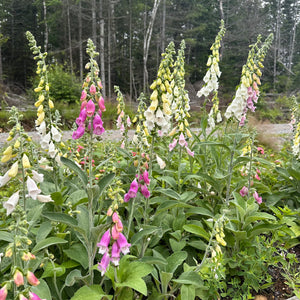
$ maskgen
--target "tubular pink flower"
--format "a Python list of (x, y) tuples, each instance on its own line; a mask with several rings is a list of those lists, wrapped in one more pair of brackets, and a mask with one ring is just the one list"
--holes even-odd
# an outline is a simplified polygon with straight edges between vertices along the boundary
[(83, 136), (83, 135), (85, 131), (85, 127), (81, 126), (79, 126), (76, 131), (73, 132), (72, 137), (74, 140), (78, 139)]
[(183, 147), (187, 145), (187, 143), (184, 136), (182, 132), (181, 133), (179, 137), (178, 143)]
[(259, 180), (260, 181), (261, 180), (257, 172), (255, 175), (255, 179)]
[(81, 96), (80, 100), (83, 101), (86, 99), (87, 95), (86, 91), (84, 90), (82, 90)]
[(29, 283), (30, 284), (33, 286), (35, 286), (39, 285), (40, 282), (34, 274), (33, 272), (29, 271), (27, 271), (27, 275), (26, 276), (27, 280)]
[(95, 111), (95, 105), (93, 101), (91, 100), (89, 100), (86, 106), (86, 108), (87, 116), (89, 117), (93, 116), (93, 115)]
[(173, 139), (173, 142), (169, 144), (169, 151), (171, 152), (175, 147), (177, 143), (177, 139)]
[(98, 268), (101, 272), (102, 277), (103, 276), (107, 270), (108, 266), (109, 266), (110, 258), (108, 253), (106, 251), (103, 256), (100, 263), (98, 263)]
[(105, 103), (104, 102), (104, 98), (101, 96), (98, 102), (99, 108), (102, 112), (106, 110)]
[(129, 191), (128, 192), (128, 196), (129, 194), (130, 198), (132, 198), (136, 197), (136, 195), (138, 191), (138, 184), (136, 179), (134, 179), (131, 184), (130, 187)]
[[(27, 298), (22, 294), (19, 295), (19, 300), (28, 300), (28, 298)], [(0, 298), (1, 300), (1, 296)]]
[(125, 255), (130, 252), (130, 251), (129, 247), (130, 249), (131, 244), (128, 243), (126, 238), (121, 232), (119, 235), (119, 239), (118, 237), (117, 242), (121, 252)]
[(264, 154), (264, 149), (261, 147), (257, 147), (257, 151), (261, 154)]
[(239, 193), (240, 193), (241, 196), (244, 197), (247, 195), (248, 195), (248, 188), (245, 186), (243, 186)]
[(1, 288), (0, 291), (0, 300), (6, 300), (6, 298), (8, 293), (6, 285), (3, 285), (5, 286)]
[(129, 116), (128, 115), (126, 122), (127, 122), (127, 126), (130, 127), (131, 125), (131, 121)]
[(112, 228), (112, 233), (111, 231), (112, 237), (114, 240), (117, 240), (119, 237), (120, 232), (117, 230), (116, 223)]
[(149, 174), (147, 170), (145, 170), (143, 174), (143, 179), (145, 183), (145, 184), (149, 185), (150, 183)]
[(185, 148), (186, 148), (188, 155), (189, 155), (193, 157), (194, 157), (194, 152), (192, 151), (186, 146)]
[(97, 135), (100, 135), (104, 133), (105, 131), (104, 127), (103, 126), (103, 122), (100, 116), (98, 115), (100, 114), (96, 114), (93, 120), (93, 133)]
[(82, 109), (80, 112), (79, 116), (76, 120), (76, 124), (79, 126), (83, 126), (87, 117), (87, 113), (86, 109)]
[(116, 228), (116, 229), (118, 232), (122, 232), (123, 228), (123, 225), (121, 220), (119, 219), (117, 223), (115, 224)]
[(29, 292), (29, 299), (32, 300), (45, 300), (43, 299), (42, 299), (36, 294), (32, 292)]
[(254, 199), (256, 200), (258, 204), (261, 204), (262, 202), (262, 197), (259, 197), (258, 193), (255, 191), (253, 194)]
[(15, 283), (17, 287), (22, 286), (20, 285), (24, 285), (24, 278), (22, 273), (18, 270), (16, 270), (13, 277)]
[(131, 198), (127, 192), (124, 196), (124, 202), (127, 202), (125, 203), (129, 202), (129, 201)]
[(96, 87), (93, 83), (90, 87), (90, 94), (95, 95), (96, 93)]
[(116, 223), (120, 220), (118, 215), (115, 211), (112, 216), (112, 220), (115, 224)]
[(110, 242), (111, 237), (110, 232), (110, 230), (107, 230), (103, 235), (99, 243), (97, 243), (97, 247), (99, 247), (99, 249), (98, 253), (103, 254), (109, 251), (108, 247)]
[(82, 102), (81, 105), (80, 111), (86, 108), (87, 104), (87, 101), (86, 100)]
[(120, 265), (119, 264), (120, 256), (120, 249), (117, 242), (114, 242), (112, 246), (111, 258), (111, 262), (116, 266)]
[(150, 196), (150, 192), (147, 187), (147, 185), (142, 185), (141, 188), (141, 192), (145, 198), (149, 198)]

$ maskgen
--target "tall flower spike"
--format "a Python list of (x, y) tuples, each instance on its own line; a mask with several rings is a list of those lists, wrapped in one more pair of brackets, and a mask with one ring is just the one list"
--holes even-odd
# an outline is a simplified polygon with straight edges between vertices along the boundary
[(232, 102), (228, 107), (225, 113), (225, 117), (228, 119), (234, 116), (239, 122), (240, 126), (243, 126), (246, 118), (246, 114), (248, 109), (255, 110), (255, 106), (254, 103), (256, 103), (259, 95), (258, 85), (260, 85), (260, 80), (261, 72), (260, 68), (263, 68), (262, 62), (264, 59), (267, 51), (270, 47), (274, 36), (270, 34), (263, 43), (261, 47), (259, 47), (261, 43), (261, 36), (259, 35), (255, 44), (251, 46), (248, 56), (246, 64), (243, 66), (241, 80), (236, 92), (235, 96)]
[(297, 101), (295, 96), (293, 96), (291, 100), (292, 100), (292, 112), (290, 125), (293, 132), (293, 142), (292, 147), (293, 155), (298, 159), (300, 159), (300, 107)]
[(168, 133), (170, 126), (170, 120), (172, 113), (171, 109), (171, 105), (173, 94), (172, 87), (173, 89), (173, 80), (171, 72), (171, 68), (173, 67), (173, 56), (175, 53), (175, 47), (173, 42), (171, 42), (166, 49), (165, 53), (162, 54), (162, 58), (157, 75), (157, 79), (152, 83), (150, 87), (153, 91), (150, 97), (151, 102), (150, 105), (144, 114), (146, 120), (145, 125), (147, 130), (146, 135), (152, 132), (156, 129), (156, 131), (160, 130), (162, 134)]
[(83, 84), (83, 88), (80, 99), (81, 103), (80, 113), (76, 121), (78, 128), (73, 132), (72, 137), (74, 139), (78, 139), (82, 137), (86, 131), (92, 130), (92, 133), (96, 135), (101, 135), (105, 131), (103, 127), (103, 123), (101, 118), (103, 110), (105, 111), (104, 99), (102, 95), (101, 91), (103, 87), (100, 80), (98, 76), (99, 72), (99, 68), (95, 58), (99, 53), (95, 51), (95, 46), (92, 40), (88, 39), (86, 51), (90, 58), (89, 62), (85, 65), (89, 72), (86, 77)]

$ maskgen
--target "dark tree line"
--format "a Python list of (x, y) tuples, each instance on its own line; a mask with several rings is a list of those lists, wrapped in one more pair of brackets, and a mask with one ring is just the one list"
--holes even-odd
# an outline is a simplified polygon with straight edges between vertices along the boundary
[(42, 49), (48, 52), (50, 62), (64, 63), (67, 70), (83, 78), (86, 59), (85, 49), (87, 39), (92, 38), (100, 54), (98, 59), (106, 96), (111, 97), (115, 83), (133, 98), (137, 97), (141, 91), (147, 91), (149, 86), (155, 75), (161, 58), (161, 54), (170, 41), (174, 41), (177, 47), (183, 38), (186, 42), (186, 67), (187, 81), (193, 84), (200, 81), (206, 70), (206, 62), (210, 47), (218, 30), (221, 18), (224, 19), (227, 31), (221, 52), (222, 85), (225, 92), (237, 84), (250, 44), (254, 42), (258, 34), (265, 36), (273, 31), (275, 37), (272, 50), (267, 59), (264, 74), (264, 83), (268, 82), (270, 90), (278, 91), (297, 89), (297, 82), (300, 78), (300, 0), (295, 0), (179, 0), (3, 0), (0, 4), (0, 82), (26, 89), (30, 84), (29, 78), (34, 75), (35, 65), (24, 34), (28, 30), (33, 33)]

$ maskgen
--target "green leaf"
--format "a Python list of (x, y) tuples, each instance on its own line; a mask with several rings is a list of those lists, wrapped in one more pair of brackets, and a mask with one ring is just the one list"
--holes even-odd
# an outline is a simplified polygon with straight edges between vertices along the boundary
[(186, 215), (201, 215), (211, 217), (215, 216), (213, 214), (210, 210), (209, 210), (205, 208), (201, 207), (194, 207), (190, 209), (189, 209), (186, 211)]
[(64, 199), (61, 192), (53, 192), (55, 193), (51, 193), (51, 197), (54, 201), (56, 205), (62, 205), (64, 201)]
[(70, 195), (69, 194), (68, 201), (72, 203), (71, 204), (75, 206), (75, 205), (79, 205), (77, 204), (85, 199), (87, 200), (88, 198), (87, 194), (85, 190), (80, 189), (78, 190), (77, 190), (71, 194)]
[(131, 300), (135, 298), (133, 298), (134, 294), (134, 293), (132, 289), (128, 287), (123, 287), (121, 290), (120, 294), (119, 295), (119, 299), (126, 300)]
[(194, 248), (205, 251), (207, 247), (207, 244), (203, 242), (203, 241), (199, 239), (200, 240), (196, 240), (188, 242), (188, 245), (192, 246)]
[(162, 271), (161, 270), (160, 275), (161, 280), (162, 292), (163, 294), (167, 294), (168, 286), (169, 283), (173, 276), (173, 273), (170, 273)]
[(60, 159), (62, 163), (66, 165), (66, 166), (72, 170), (78, 175), (82, 182), (85, 187), (88, 183), (88, 178), (87, 176), (77, 164), (69, 159), (62, 156)]
[(130, 276), (132, 277), (128, 277), (127, 280), (121, 283), (115, 283), (116, 287), (129, 287), (146, 296), (147, 296), (147, 288), (146, 284), (143, 279), (137, 276)]
[(176, 241), (175, 239), (171, 238), (169, 240), (171, 248), (173, 252), (181, 251), (186, 245), (186, 241), (182, 240), (183, 241)]
[(203, 281), (199, 273), (192, 271), (188, 271), (183, 273), (182, 273), (178, 279), (174, 279), (173, 281), (177, 283), (190, 285), (199, 286), (197, 287), (202, 287), (203, 284), (202, 283)]
[(194, 300), (195, 298), (195, 287), (192, 285), (182, 285), (181, 290), (181, 299), (188, 300)]
[(57, 237), (50, 237), (37, 243), (33, 249), (32, 248), (32, 253), (36, 253), (41, 250), (52, 245), (61, 244), (63, 244), (69, 242), (65, 240)]
[(158, 191), (159, 192), (169, 197), (170, 198), (177, 200), (180, 200), (181, 198), (179, 194), (175, 191), (171, 189), (167, 189), (159, 188)]
[(36, 236), (36, 242), (39, 242), (45, 239), (51, 231), (52, 229), (51, 223), (50, 221), (46, 221), (42, 223), (39, 228)]
[(156, 212), (161, 212), (168, 209), (175, 208), (185, 207), (186, 208), (190, 208), (194, 207), (190, 205), (179, 201), (173, 200), (167, 200), (160, 204)]
[(67, 276), (65, 281), (65, 285), (68, 286), (73, 286), (76, 282), (76, 281), (82, 277), (80, 270), (76, 269), (72, 270)]
[(179, 251), (181, 252), (176, 252), (166, 258), (166, 259), (168, 263), (166, 267), (166, 271), (170, 273), (174, 273), (176, 269), (180, 266), (187, 257), (187, 252), (183, 251)]
[(149, 226), (149, 227), (142, 230), (134, 234), (130, 240), (132, 245), (136, 244), (139, 240), (145, 236), (147, 236), (156, 233), (156, 232), (161, 230), (161, 228), (154, 226)]
[(102, 177), (98, 183), (99, 189), (100, 189), (100, 193), (98, 197), (100, 197), (103, 192), (110, 183), (111, 183), (115, 176), (115, 173), (111, 173), (109, 174), (105, 175), (107, 176)]
[(183, 228), (184, 230), (189, 232), (200, 236), (204, 238), (209, 242), (210, 236), (206, 231), (205, 229), (197, 225), (193, 224), (186, 224), (188, 225), (184, 225)]
[(186, 202), (191, 200), (195, 198), (198, 194), (192, 191), (186, 191), (188, 192), (184, 192), (181, 196), (181, 201)]
[(65, 274), (66, 270), (66, 268), (62, 266), (55, 263), (54, 264), (54, 268), (52, 264), (53, 263), (48, 262), (45, 268), (45, 269), (44, 273), (43, 273), (41, 278), (44, 278), (53, 277), (55, 272), (57, 278)]
[(267, 213), (261, 212), (257, 212), (253, 214), (247, 217), (246, 216), (245, 223), (243, 225), (244, 228), (248, 225), (259, 220), (271, 220), (275, 221), (276, 219), (275, 217)]
[(0, 231), (0, 241), (2, 241), (13, 242), (14, 240), (14, 236), (10, 233), (6, 231)]
[(146, 263), (150, 265), (167, 265), (167, 261), (163, 258), (161, 257), (145, 256), (144, 257), (140, 259), (140, 261)]
[(41, 299), (52, 300), (52, 298), (50, 290), (47, 284), (44, 279), (39, 279), (40, 283), (40, 284), (36, 286), (32, 286), (30, 289), (33, 293), (38, 294)]
[(53, 221), (66, 224), (71, 226), (73, 227), (78, 225), (78, 223), (76, 219), (68, 215), (63, 213), (51, 212), (47, 212), (43, 213), (43, 216), (52, 221)]
[(175, 179), (173, 178), (175, 177), (167, 176), (164, 176), (156, 178), (160, 180), (160, 181), (164, 181), (170, 185), (171, 187), (175, 189), (176, 187), (177, 189), (177, 183)]
[(70, 258), (78, 262), (86, 269), (88, 268), (88, 256), (86, 248), (80, 243), (75, 243), (77, 244), (74, 244), (68, 249), (63, 250), (64, 253)]
[(102, 300), (107, 299), (109, 300), (113, 298), (114, 297), (110, 295), (106, 295), (100, 286), (101, 285), (93, 285), (91, 286), (84, 286), (77, 290), (73, 297), (69, 300), (80, 300), (84, 299), (93, 300)]

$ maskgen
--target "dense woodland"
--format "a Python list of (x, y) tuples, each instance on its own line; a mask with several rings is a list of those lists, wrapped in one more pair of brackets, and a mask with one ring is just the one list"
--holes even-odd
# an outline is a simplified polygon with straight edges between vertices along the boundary
[(136, 99), (141, 91), (148, 92), (148, 86), (155, 77), (162, 53), (170, 41), (174, 41), (177, 47), (183, 38), (186, 42), (186, 80), (189, 87), (196, 90), (200, 87), (201, 80), (206, 70), (206, 61), (222, 18), (225, 22), (226, 32), (221, 50), (221, 61), (220, 66), (222, 73), (221, 84), (224, 97), (232, 93), (239, 80), (242, 66), (246, 60), (249, 44), (254, 43), (259, 33), (265, 38), (269, 33), (274, 32), (274, 41), (265, 63), (263, 78), (263, 90), (271, 93), (299, 91), (300, 73), (300, 0), (143, 0), (1, 0), (0, 7), (0, 81), (15, 90), (24, 91), (31, 87), (35, 66), (25, 35), (26, 30), (30, 30), (44, 51), (48, 52), (49, 63), (63, 65), (66, 71), (74, 74), (80, 81), (85, 74), (86, 55), (85, 51), (87, 39), (91, 37), (100, 53), (98, 59), (105, 96), (109, 98), (113, 97), (113, 87), (116, 83), (131, 99)]

